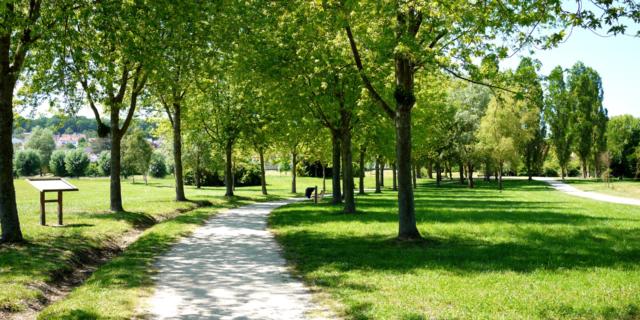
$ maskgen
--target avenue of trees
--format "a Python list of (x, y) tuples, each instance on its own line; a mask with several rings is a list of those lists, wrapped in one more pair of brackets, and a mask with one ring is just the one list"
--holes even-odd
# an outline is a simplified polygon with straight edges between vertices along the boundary
[[(65, 1), (18, 0), (5, 2), (0, 10), (0, 216), (3, 242), (22, 242), (13, 182), (14, 154), (11, 141), (16, 105), (36, 105), (46, 100), (70, 115), (87, 106), (93, 114), (97, 135), (110, 139), (110, 152), (100, 156), (99, 166), (110, 173), (110, 210), (125, 211), (121, 193), (121, 177), (128, 171), (148, 172), (154, 159), (149, 151), (132, 157), (131, 150), (145, 149), (140, 134), (131, 128), (135, 118), (147, 113), (165, 117), (165, 135), (170, 141), (177, 202), (187, 200), (184, 192), (185, 168), (198, 180), (203, 169), (222, 162), (227, 196), (233, 196), (237, 169), (249, 159), (257, 159), (263, 193), (268, 193), (265, 171), (265, 155), (273, 155), (291, 164), (293, 193), (298, 190), (296, 179), (302, 163), (316, 163), (332, 172), (333, 203), (343, 205), (345, 213), (357, 213), (354, 191), (358, 180), (360, 193), (365, 192), (361, 178), (366, 164), (375, 163), (377, 192), (388, 183), (398, 190), (398, 240), (421, 239), (416, 225), (413, 189), (424, 168), (440, 180), (457, 168), (462, 182), (473, 188), (473, 172), (482, 171), (486, 178), (523, 167), (529, 176), (539, 173), (549, 152), (556, 155), (564, 176), (571, 153), (579, 157), (584, 177), (590, 172), (599, 177), (607, 163), (607, 114), (602, 105), (602, 83), (596, 71), (580, 63), (568, 70), (557, 69), (547, 78), (539, 75), (536, 61), (524, 58), (516, 70), (500, 71), (498, 62), (530, 45), (551, 48), (563, 41), (566, 30), (575, 27), (602, 29), (612, 34), (625, 33), (627, 24), (640, 21), (637, 6), (626, 1), (596, 1), (596, 10), (566, 7), (561, 0), (494, 2), (438, 1), (195, 1)], [(62, 171), (61, 155), (52, 153), (43, 145), (31, 149), (53, 172)], [(72, 176), (85, 160), (76, 153), (64, 155), (64, 170)], [(394, 181), (383, 181), (385, 168), (392, 168)], [(613, 158), (630, 156), (624, 147)], [(25, 154), (20, 161), (30, 161), (32, 154)]]

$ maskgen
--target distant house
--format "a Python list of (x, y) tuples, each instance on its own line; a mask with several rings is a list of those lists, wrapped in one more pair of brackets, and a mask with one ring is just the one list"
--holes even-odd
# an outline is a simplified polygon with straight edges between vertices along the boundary
[(76, 133), (68, 134), (64, 133), (66, 134), (56, 135), (54, 137), (55, 143), (58, 148), (71, 144), (77, 147), (79, 143), (82, 139), (86, 140), (87, 138), (85, 134), (80, 134)]

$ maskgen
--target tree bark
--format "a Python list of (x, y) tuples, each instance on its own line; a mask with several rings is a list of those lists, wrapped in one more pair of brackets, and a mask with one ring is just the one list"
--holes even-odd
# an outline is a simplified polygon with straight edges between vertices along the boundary
[(359, 161), (360, 172), (359, 179), (359, 194), (365, 194), (364, 186), (365, 170), (364, 166), (365, 164), (365, 155), (366, 149), (365, 147), (361, 147)]
[(459, 176), (460, 184), (464, 185), (465, 183), (464, 170), (464, 166), (462, 160), (459, 164)]
[(298, 152), (294, 151), (292, 153), (292, 176), (291, 193), (297, 193), (297, 185), (296, 187), (297, 173), (296, 171), (297, 167), (297, 153)]
[(375, 160), (375, 193), (381, 193), (380, 178), (380, 169), (379, 171), (380, 165), (380, 158), (378, 155)]
[(322, 192), (325, 192), (326, 190), (326, 166), (321, 162), (322, 169), (322, 173), (323, 183)]
[(381, 158), (380, 167), (380, 185), (383, 189), (384, 185), (384, 181), (385, 163), (384, 158)]
[(416, 162), (415, 167), (416, 175), (417, 179), (421, 179), (423, 178), (421, 170), (421, 166)]
[(348, 124), (343, 124), (342, 133), (342, 141), (341, 145), (342, 149), (343, 168), (344, 190), (344, 205), (343, 209), (344, 213), (356, 213), (356, 208), (354, 194), (354, 187), (353, 166), (351, 144), (351, 132)]
[(417, 189), (417, 176), (415, 163), (412, 167), (412, 174), (413, 188), (416, 189)]
[[(396, 120), (396, 157), (398, 164), (398, 199), (399, 221), (399, 229), (398, 238), (401, 240), (414, 240), (422, 238), (417, 228), (416, 222), (414, 198), (411, 177), (412, 144), (411, 139), (411, 107), (413, 104), (413, 100), (399, 99)], [(412, 89), (406, 93), (413, 97), (412, 87), (412, 83), (410, 87), (404, 86)], [(405, 69), (405, 66), (400, 66), (396, 68)], [(411, 76), (411, 84), (413, 79), (412, 74), (406, 76)], [(409, 64), (409, 60), (403, 63)], [(406, 67), (412, 67), (408, 65)]]
[(181, 121), (181, 103), (174, 103), (173, 106), (173, 147), (174, 167), (175, 189), (176, 197), (176, 201), (185, 201), (187, 200), (185, 195), (184, 186), (182, 156)]
[(436, 185), (439, 186), (441, 185), (442, 178), (442, 174), (440, 162), (438, 161), (437, 161), (435, 166), (436, 174)]
[(110, 115), (110, 121), (111, 155), (110, 188), (110, 210), (113, 212), (120, 212), (125, 211), (122, 204), (121, 187), (121, 147), (122, 135), (124, 135), (124, 130), (122, 134), (119, 129), (119, 120), (120, 122), (119, 108), (112, 104)]
[(2, 231), (1, 242), (12, 243), (23, 242), (23, 236), (21, 230), (17, 208), (13, 178), (13, 147), (12, 143), (13, 117), (13, 93), (14, 87), (6, 74), (2, 74), (0, 105), (0, 224)]
[(332, 204), (342, 204), (341, 183), (340, 179), (341, 169), (341, 164), (340, 166), (341, 159), (341, 155), (340, 138), (338, 130), (332, 130), (332, 161), (333, 165), (332, 172)]
[(262, 193), (263, 195), (267, 195), (266, 178), (265, 168), (264, 159), (264, 151), (261, 149), (259, 149), (260, 168), (261, 172), (261, 187)]
[(586, 162), (586, 158), (582, 158), (581, 161), (582, 169), (583, 179), (586, 179), (588, 174), (587, 171), (588, 171)]
[(392, 174), (393, 186), (393, 190), (396, 191), (398, 190), (397, 183), (397, 168), (395, 160), (392, 164)]
[(233, 197), (234, 195), (233, 183), (234, 178), (233, 173), (232, 161), (233, 141), (227, 141), (225, 145), (225, 155), (226, 159), (225, 164), (225, 197)]
[(433, 179), (433, 165), (432, 161), (430, 161), (428, 162), (427, 171), (428, 177), (429, 179)]

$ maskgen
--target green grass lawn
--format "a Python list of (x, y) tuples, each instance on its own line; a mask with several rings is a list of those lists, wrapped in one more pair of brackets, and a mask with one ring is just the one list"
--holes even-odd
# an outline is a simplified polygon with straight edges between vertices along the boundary
[[(192, 202), (179, 203), (172, 200), (174, 196), (173, 181), (169, 179), (151, 180), (148, 185), (123, 181), (123, 203), (127, 212), (119, 213), (108, 212), (109, 180), (104, 178), (91, 179), (85, 178), (69, 180), (81, 190), (64, 194), (65, 227), (39, 226), (39, 193), (22, 179), (15, 180), (18, 206), (23, 233), (28, 243), (24, 245), (10, 246), (0, 246), (0, 314), (22, 311), (45, 297), (46, 284), (58, 281), (61, 276), (89, 260), (99, 251), (111, 247), (123, 237), (136, 229), (145, 230), (141, 237), (122, 254), (101, 268), (81, 287), (75, 290), (67, 299), (53, 305), (42, 316), (46, 318), (69, 318), (77, 311), (79, 320), (87, 309), (97, 317), (127, 319), (134, 312), (136, 297), (146, 293), (150, 284), (150, 266), (155, 256), (164, 250), (180, 236), (190, 231), (219, 209), (252, 202), (290, 196), (290, 176), (273, 175), (268, 177), (270, 197), (260, 195), (260, 187), (243, 187), (236, 190), (236, 198), (229, 202), (223, 197), (224, 191), (222, 187), (196, 189), (188, 186), (185, 193), (190, 200), (210, 202), (212, 206), (184, 212), (197, 206)], [(303, 191), (304, 187), (317, 184), (321, 180), (310, 178), (298, 178), (299, 191)], [(47, 204), (47, 221), (51, 224), (56, 222), (56, 204)]]
[(625, 180), (621, 181), (617, 180), (613, 180), (608, 184), (601, 181), (577, 179), (569, 179), (564, 182), (572, 185), (577, 188), (585, 191), (602, 193), (617, 196), (633, 198), (640, 198), (640, 181)]
[(599, 202), (570, 196), (553, 190), (541, 182), (506, 180), (504, 193), (496, 192), (495, 185), (479, 181), (479, 188), (471, 190), (450, 183), (438, 188), (430, 181), (416, 191), (417, 227), (428, 240), (423, 243), (408, 244), (396, 242), (397, 226), (396, 195), (388, 190), (380, 195), (371, 194), (357, 198), (359, 215), (342, 215), (339, 209), (328, 204), (314, 205), (306, 203), (294, 204), (277, 210), (270, 218), (270, 224), (284, 248), (286, 257), (307, 282), (326, 293), (330, 302), (337, 302), (339, 312), (353, 319), (640, 319), (640, 208)]

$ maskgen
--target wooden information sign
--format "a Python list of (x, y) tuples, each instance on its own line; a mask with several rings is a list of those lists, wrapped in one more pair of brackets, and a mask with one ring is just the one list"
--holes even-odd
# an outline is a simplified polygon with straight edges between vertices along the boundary
[[(40, 192), (40, 201), (41, 225), (46, 225), (45, 208), (45, 203), (54, 202), (58, 202), (58, 224), (63, 225), (63, 192), (70, 191), (78, 191), (78, 188), (77, 188), (64, 179), (60, 178), (29, 178), (31, 179), (26, 179), (30, 184)], [(48, 192), (57, 192), (58, 197), (55, 199), (46, 200), (44, 195)]]

